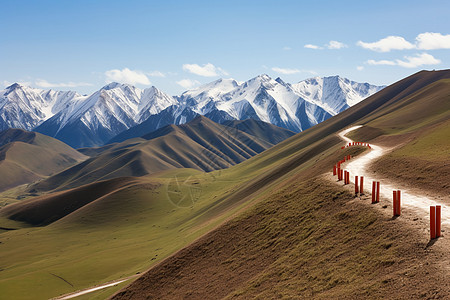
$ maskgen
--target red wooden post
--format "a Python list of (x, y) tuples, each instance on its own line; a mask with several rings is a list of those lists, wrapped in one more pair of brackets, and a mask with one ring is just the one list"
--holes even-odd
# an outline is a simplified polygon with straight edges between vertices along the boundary
[(430, 206), (430, 238), (432, 239), (436, 238), (436, 207), (434, 206)]
[(340, 174), (339, 172), (340, 176), (339, 181), (343, 180), (343, 169), (340, 169)]
[(333, 176), (337, 175), (336, 174), (336, 165), (334, 165), (333, 168)]
[(399, 190), (397, 190), (397, 209), (396, 207), (397, 215), (400, 216), (401, 214), (401, 191)]
[(360, 195), (364, 195), (363, 186), (364, 177), (362, 175), (360, 178)]
[(397, 191), (393, 191), (393, 216), (397, 216)]
[(358, 195), (359, 190), (358, 183), (358, 176), (355, 176), (355, 195)]
[(372, 203), (375, 203), (376, 195), (376, 183), (377, 182), (373, 181), (372, 188)]
[(376, 190), (377, 188), (376, 195), (376, 203), (380, 202), (379, 201), (380, 184), (380, 182), (377, 182), (377, 185)]
[(441, 229), (441, 207), (440, 205), (436, 205), (436, 237), (440, 237)]

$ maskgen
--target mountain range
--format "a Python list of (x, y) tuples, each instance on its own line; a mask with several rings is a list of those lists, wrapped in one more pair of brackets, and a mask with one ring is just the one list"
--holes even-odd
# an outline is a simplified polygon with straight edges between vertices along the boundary
[[(259, 297), (271, 299), (281, 297), (354, 299), (361, 296), (361, 290), (369, 298), (389, 298), (394, 288), (404, 299), (438, 295), (446, 299), (450, 294), (447, 270), (442, 262), (448, 250), (446, 239), (429, 240), (427, 210), (406, 209), (400, 218), (391, 218), (392, 199), (383, 197), (378, 205), (371, 205), (370, 186), (365, 185), (366, 194), (355, 198), (353, 187), (332, 180), (332, 165), (349, 154), (355, 158), (371, 151), (366, 147), (345, 147), (338, 134), (348, 127), (363, 125), (346, 136), (356, 141), (394, 148), (366, 169), (384, 180), (432, 194), (446, 206), (449, 189), (448, 139), (450, 120), (448, 93), (450, 86), (450, 70), (417, 73), (405, 78), (315, 126), (278, 142), (294, 133), (257, 120), (231, 120), (218, 124), (201, 115), (182, 125), (171, 124), (137, 138), (96, 148), (84, 148), (79, 151), (90, 158), (28, 187), (7, 190), (0, 195), (0, 255), (0, 289), (5, 299), (48, 299), (124, 279), (144, 273), (125, 288), (126, 283), (99, 291), (91, 296), (100, 299), (191, 298)], [(205, 172), (203, 162), (232, 160), (240, 153), (256, 153), (257, 147), (278, 144), (242, 162), (217, 171)], [(33, 133), (9, 130), (0, 138), (0, 144), (32, 141)], [(161, 163), (167, 163), (168, 168), (149, 172), (140, 172)], [(23, 165), (34, 163), (27, 152)], [(184, 167), (177, 167), (168, 160), (173, 157)], [(236, 147), (241, 141), (246, 143), (241, 147)], [(195, 169), (188, 165), (196, 161)]]
[(75, 148), (98, 146), (112, 142), (120, 142), (129, 138), (138, 137), (170, 124), (182, 124), (192, 120), (198, 115), (203, 115), (216, 122), (221, 123), (225, 121), (252, 119), (264, 121), (296, 132), (300, 132), (337, 114), (383, 88), (365, 83), (358, 83), (338, 76), (312, 78), (293, 84), (286, 83), (281, 78), (273, 79), (264, 74), (241, 83), (231, 79), (220, 79), (186, 92), (179, 96), (172, 97), (154, 87), (142, 89), (127, 84), (111, 83), (90, 95), (84, 96), (72, 91), (59, 91), (35, 89), (15, 83), (0, 92), (0, 129), (17, 128), (36, 131), (56, 138)]
[(80, 151), (92, 157), (55, 175), (45, 179), (30, 187), (31, 191), (63, 190), (80, 186), (84, 184), (115, 178), (131, 176), (137, 177), (176, 168), (190, 168), (208, 172), (230, 167), (258, 154), (295, 134), (294, 132), (263, 122), (250, 119), (243, 121), (230, 121), (225, 125), (216, 123), (201, 115), (186, 124), (176, 125), (171, 124), (138, 138), (129, 139), (123, 142), (111, 144), (100, 148), (85, 148)]

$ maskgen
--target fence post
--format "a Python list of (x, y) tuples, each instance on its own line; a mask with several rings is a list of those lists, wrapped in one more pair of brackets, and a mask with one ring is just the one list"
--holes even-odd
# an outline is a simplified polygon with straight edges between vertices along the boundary
[(334, 165), (333, 168), (333, 176), (337, 175), (336, 174), (336, 165)]
[(376, 194), (376, 203), (380, 202), (379, 201), (380, 186), (380, 182), (377, 182), (376, 191), (377, 189)]
[(397, 215), (400, 216), (401, 214), (401, 191), (399, 190), (397, 190), (397, 207), (396, 212), (397, 210)]
[(376, 199), (376, 183), (377, 182), (373, 181), (372, 186), (372, 203), (375, 203)]
[(364, 195), (363, 186), (364, 177), (362, 175), (360, 178), (360, 195)]
[(436, 207), (434, 206), (430, 206), (430, 238), (432, 239), (436, 238)]
[(397, 191), (394, 190), (393, 193), (393, 216), (397, 216)]
[(358, 183), (358, 176), (355, 176), (355, 195), (358, 195), (359, 190)]
[(440, 205), (436, 205), (436, 237), (440, 237), (441, 231), (441, 207)]

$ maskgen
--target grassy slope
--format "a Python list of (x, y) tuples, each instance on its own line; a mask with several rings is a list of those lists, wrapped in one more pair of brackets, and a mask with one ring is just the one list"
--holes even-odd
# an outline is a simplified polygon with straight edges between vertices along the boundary
[(236, 120), (223, 122), (222, 124), (245, 132), (257, 137), (265, 140), (273, 144), (277, 144), (290, 137), (296, 134), (295, 132), (279, 127), (272, 125), (272, 124), (252, 119), (248, 119), (244, 120)]
[[(312, 157), (304, 166), (310, 166), (306, 170), (301, 167), (286, 175), (282, 192), (267, 191), (267, 197), (256, 207), (242, 217), (218, 229), (151, 270), (133, 284), (118, 294), (118, 298), (133, 299), (160, 297), (207, 298), (225, 296), (232, 298), (279, 298), (286, 297), (347, 298), (351, 299), (363, 295), (369, 298), (395, 297), (399, 298), (424, 297), (449, 297), (450, 289), (445, 272), (440, 268), (439, 253), (426, 248), (427, 236), (410, 232), (406, 225), (396, 223), (380, 214), (367, 210), (367, 206), (357, 203), (352, 207), (348, 206), (351, 196), (317, 179), (312, 179), (304, 184), (297, 183), (312, 177), (314, 168), (320, 173), (327, 168), (323, 164), (331, 154), (325, 151), (322, 157)], [(431, 125), (446, 119), (441, 110), (422, 110), (421, 103), (412, 108), (398, 110), (412, 94), (424, 92), (428, 85), (450, 75), (450, 71), (418, 73), (392, 86), (334, 118), (327, 121), (233, 168), (262, 169), (264, 174), (256, 178), (261, 181), (279, 168), (273, 166), (265, 168), (272, 161), (293, 163), (295, 152), (323, 137), (353, 123), (360, 124), (405, 111), (409, 114), (421, 116), (424, 120), (417, 119), (418, 124)], [(374, 127), (365, 133), (375, 137), (386, 133), (381, 129)], [(402, 133), (403, 129), (390, 127), (389, 134)], [(417, 126), (411, 130), (419, 134), (421, 126)], [(394, 118), (398, 126), (402, 124), (401, 120)], [(448, 139), (443, 142), (448, 148)], [(423, 99), (418, 97), (410, 102)]]
[(3, 146), (0, 147), (0, 177), (4, 179), (0, 183), (0, 192), (19, 185), (32, 182), (60, 171), (84, 159), (83, 155), (65, 144), (55, 139), (37, 133), (24, 131), (19, 129), (10, 129), (0, 133), (0, 142)]
[(444, 298), (450, 296), (450, 286), (435, 254), (426, 248), (427, 239), (423, 236), (371, 208), (368, 199), (361, 201), (341, 188), (317, 178), (309, 179), (299, 174), (290, 183), (268, 195), (255, 207), (154, 267), (127, 288), (117, 294), (113, 299), (289, 299), (297, 298), (306, 299), (314, 298), (325, 299), (357, 299), (416, 298), (439, 296)]
[[(275, 219), (256, 219), (248, 224), (238, 223), (238, 228), (246, 229), (243, 242), (251, 248), (236, 249), (235, 263), (242, 270), (236, 278), (241, 279), (259, 257), (269, 257), (272, 251), (258, 252), (264, 249), (274, 249), (267, 242), (280, 243), (286, 251), (293, 251), (298, 247), (299, 251), (283, 257), (290, 264), (304, 260), (300, 250), (314, 252), (328, 250), (315, 244), (307, 244), (295, 234), (317, 230), (304, 231), (303, 226), (311, 226), (318, 230), (322, 228), (316, 221), (319, 216), (313, 213), (317, 200), (308, 194), (311, 188), (323, 184), (314, 179), (298, 186), (299, 182), (308, 180), (323, 172), (344, 154), (340, 149), (340, 141), (333, 133), (355, 122), (393, 100), (391, 95), (413, 93), (411, 86), (424, 85), (439, 74), (425, 74), (426, 80), (420, 74), (406, 80), (408, 84), (401, 82), (390, 90), (385, 90), (379, 98), (374, 97), (348, 110), (342, 114), (287, 140), (257, 156), (229, 169), (206, 174), (195, 170), (174, 170), (139, 179), (141, 182), (100, 198), (46, 227), (21, 229), (0, 234), (0, 250), (7, 255), (0, 257), (0, 288), (6, 295), (16, 298), (44, 298), (71, 291), (141, 271), (180, 249), (227, 219), (235, 213), (265, 198), (255, 210), (243, 216), (250, 218), (254, 215), (269, 215)], [(369, 232), (364, 220), (360, 220), (357, 214), (351, 214), (348, 220), (337, 211), (336, 219), (328, 210), (329, 201), (345, 203), (349, 196), (328, 186), (323, 192), (321, 215), (330, 217), (324, 226), (334, 226), (339, 218), (344, 218), (343, 224), (347, 224), (337, 236), (346, 235), (355, 236), (355, 240)], [(341, 270), (355, 277), (335, 284), (350, 292), (363, 284), (357, 272), (347, 268), (347, 253), (354, 251), (349, 257), (358, 257), (365, 252), (358, 251), (358, 244), (345, 243), (342, 247), (336, 245), (336, 254)], [(177, 191), (175, 177), (181, 182), (188, 178), (193, 187), (201, 186), (201, 194), (196, 196), (193, 203), (182, 201), (183, 207), (176, 207), (171, 203), (180, 199), (167, 200), (168, 191)], [(226, 264), (218, 254), (221, 248), (230, 245), (229, 240), (240, 237), (227, 230), (226, 240), (217, 247), (210, 247), (201, 240), (205, 255), (212, 255), (216, 266)], [(379, 261), (362, 260), (363, 266), (381, 275), (380, 265), (384, 259), (398, 258), (398, 252), (389, 252)], [(268, 276), (278, 283), (282, 277), (291, 278), (279, 271), (265, 270), (252, 276)], [(231, 292), (243, 295), (254, 295), (254, 289), (247, 285), (250, 281), (239, 280), (243, 283)], [(318, 274), (309, 281), (331, 283), (338, 275)], [(396, 236), (389, 235), (371, 245), (370, 249), (377, 249)], [(289, 287), (274, 283), (264, 290), (284, 291)], [(227, 281), (227, 277), (217, 276), (209, 286), (210, 288)], [(293, 276), (292, 286), (304, 284), (304, 276)], [(182, 257), (184, 266), (194, 264), (193, 257)], [(363, 149), (354, 148), (345, 150), (354, 155)], [(68, 284), (50, 273), (63, 277), (74, 286)], [(281, 236), (278, 229), (282, 229), (290, 233)], [(319, 265), (327, 273), (327, 263)], [(170, 267), (170, 260), (160, 266)], [(304, 223), (302, 218), (303, 214), (309, 214)], [(290, 202), (275, 201), (274, 199), (285, 199)], [(333, 241), (324, 239), (324, 244)], [(248, 255), (251, 249), (255, 255)], [(276, 194), (283, 188), (284, 193)], [(397, 234), (392, 229), (389, 234)], [(214, 271), (220, 275), (219, 268)]]
[(208, 171), (229, 167), (245, 160), (271, 147), (270, 143), (241, 131), (217, 124), (204, 117), (198, 117), (188, 124), (177, 126), (168, 126), (159, 130), (148, 137), (132, 139), (115, 145), (107, 149), (97, 156), (38, 183), (32, 188), (39, 190), (68, 189), (95, 181), (127, 176), (141, 176), (175, 168), (193, 168)]
[[(283, 179), (277, 173), (287, 167), (279, 164), (268, 158), (255, 168), (250, 164), (226, 170), (204, 173), (194, 170), (175, 170), (140, 179), (141, 182), (101, 197), (71, 214), (45, 227), (21, 229), (4, 233), (0, 236), (0, 249), (5, 255), (0, 258), (0, 264), (4, 270), (0, 272), (0, 288), (5, 294), (17, 298), (46, 298), (124, 276), (128, 276), (140, 271), (168, 256), (219, 224), (231, 215), (257, 199), (256, 195), (264, 191), (261, 184), (267, 188), (275, 185)], [(190, 177), (190, 181), (201, 184), (201, 193), (192, 204), (181, 202), (179, 208), (172, 204), (179, 199), (168, 200), (167, 192), (176, 190), (174, 176), (181, 182)], [(340, 143), (338, 138), (331, 138), (298, 152), (291, 160), (295, 162), (295, 168), (307, 169), (312, 163), (309, 159), (319, 153), (315, 148), (326, 149), (331, 145)], [(52, 273), (62, 277), (71, 283), (73, 287), (56, 277)], [(262, 175), (261, 168), (264, 164), (270, 172)], [(328, 150), (335, 153), (335, 160), (339, 152)], [(273, 173), (275, 164), (278, 171)], [(327, 158), (329, 164), (333, 158)]]
[(402, 145), (375, 163), (372, 168), (386, 176), (428, 191), (445, 195), (450, 194), (450, 164), (447, 160), (450, 156), (450, 145), (447, 140), (450, 135), (450, 79), (443, 79), (429, 85), (398, 102), (390, 111), (374, 115), (361, 121), (367, 127), (353, 133), (349, 136), (364, 141), (374, 141), (384, 143), (388, 146)]

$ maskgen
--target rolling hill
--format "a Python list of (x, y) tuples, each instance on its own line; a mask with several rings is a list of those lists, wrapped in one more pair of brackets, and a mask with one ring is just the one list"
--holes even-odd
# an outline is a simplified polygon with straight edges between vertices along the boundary
[[(381, 211), (369, 209), (358, 201), (354, 203), (352, 194), (338, 190), (321, 179), (320, 175), (332, 156), (338, 142), (332, 139), (333, 134), (351, 124), (365, 124), (355, 135), (360, 141), (392, 143), (401, 140), (402, 146), (391, 153), (395, 158), (388, 157), (391, 172), (404, 162), (395, 160), (400, 156), (420, 158), (434, 163), (431, 168), (441, 173), (443, 182), (449, 181), (448, 165), (442, 165), (448, 154), (449, 140), (441, 138), (448, 134), (450, 114), (449, 89), (450, 70), (434, 72), (419, 72), (387, 88), (339, 115), (324, 122), (233, 168), (234, 173), (239, 169), (264, 169), (273, 161), (286, 161), (281, 165), (276, 165), (244, 184), (236, 192), (240, 197), (229, 196), (215, 208), (225, 208), (232, 199), (240, 200), (261, 193), (261, 187), (253, 188), (262, 181), (275, 187), (253, 208), (152, 268), (132, 284), (115, 295), (114, 299), (173, 298), (182, 297), (195, 299), (200, 297), (237, 298), (278, 298), (282, 297), (329, 298), (353, 298), (357, 297), (378, 298), (391, 297), (394, 286), (396, 297), (449, 297), (450, 288), (446, 281), (449, 272), (441, 267), (442, 247), (424, 251), (429, 245), (427, 235), (410, 228), (413, 218), (394, 225)], [(314, 155), (305, 161), (305, 149), (317, 144), (331, 147), (315, 150)], [(411, 182), (412, 176), (422, 174), (420, 168), (401, 173)], [(426, 180), (434, 181), (435, 176), (429, 173)], [(390, 173), (391, 178), (397, 178), (397, 173)], [(440, 190), (441, 195), (446, 195), (448, 190)], [(421, 226), (429, 225), (424, 219)], [(440, 171), (438, 165), (446, 169)]]
[[(415, 220), (412, 214), (395, 219), (381, 207), (368, 204), (367, 198), (356, 199), (352, 192), (324, 178), (335, 162), (347, 154), (356, 156), (367, 150), (362, 147), (341, 148), (343, 143), (336, 133), (351, 125), (364, 125), (353, 134), (361, 141), (393, 143), (394, 138), (403, 144), (391, 154), (409, 158), (411, 148), (432, 163), (444, 158), (449, 141), (440, 139), (448, 132), (448, 85), (450, 70), (432, 72), (419, 72), (390, 86), (332, 118), (298, 134), (255, 156), (227, 169), (207, 173), (192, 169), (172, 169), (128, 181), (125, 185), (98, 194), (96, 198), (45, 226), (33, 227), (27, 216), (30, 208), (59, 202), (50, 198), (58, 194), (44, 195), (0, 210), (0, 226), (10, 229), (0, 234), (0, 246), (4, 254), (0, 259), (0, 288), (8, 298), (48, 298), (148, 270), (134, 282), (114, 295), (113, 299), (182, 298), (329, 298), (352, 299), (359, 297), (370, 298), (449, 298), (447, 242), (444, 238), (430, 244), (426, 232), (417, 229), (428, 225), (427, 220)], [(106, 299), (118, 289), (113, 287), (90, 294), (91, 298)], [(177, 128), (167, 127), (169, 135), (179, 136)], [(95, 184), (74, 189), (75, 193), (81, 188), (96, 189)], [(437, 109), (425, 109), (430, 101)], [(12, 215), (26, 217), (13, 220)], [(440, 142), (437, 152), (434, 142)]]
[(0, 172), (2, 179), (0, 183), (0, 191), (2, 191), (23, 184), (32, 182), (47, 177), (75, 164), (87, 158), (77, 151), (65, 144), (53, 138), (38, 133), (30, 132), (20, 129), (8, 129), (0, 132)]
[[(293, 135), (291, 131), (266, 123), (253, 121), (243, 121), (239, 123), (244, 130), (240, 130), (234, 127), (220, 125), (202, 116), (198, 117), (184, 125), (169, 125), (136, 139), (131, 139), (124, 142), (100, 148), (96, 156), (36, 184), (31, 189), (40, 191), (44, 190), (63, 189), (71, 188), (97, 181), (126, 176), (142, 176), (174, 168), (191, 168), (209, 172), (215, 170), (226, 168), (239, 163), (273, 146), (272, 142), (277, 142)], [(267, 141), (269, 136), (277, 136), (271, 142)]]

